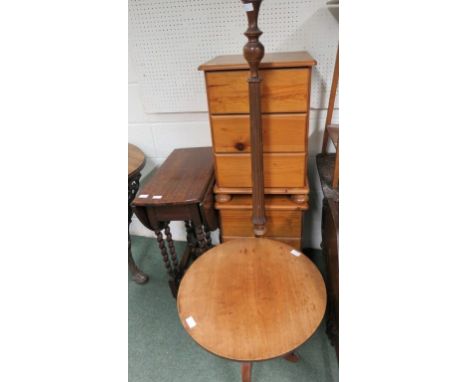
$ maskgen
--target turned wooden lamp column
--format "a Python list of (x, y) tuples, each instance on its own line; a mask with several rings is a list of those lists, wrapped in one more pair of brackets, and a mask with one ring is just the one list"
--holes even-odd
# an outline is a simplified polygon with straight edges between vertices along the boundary
[(249, 65), (250, 70), (249, 87), (250, 122), (252, 181), (252, 206), (253, 204), (252, 220), (255, 237), (261, 237), (265, 235), (266, 231), (266, 222), (264, 201), (263, 154), (262, 124), (261, 101), (261, 84), (262, 80), (259, 74), (259, 69), (260, 63), (264, 55), (264, 47), (259, 40), (262, 32), (258, 27), (258, 17), (260, 6), (263, 0), (242, 0), (248, 19), (248, 30), (244, 33), (248, 40), (243, 49), (244, 56)]

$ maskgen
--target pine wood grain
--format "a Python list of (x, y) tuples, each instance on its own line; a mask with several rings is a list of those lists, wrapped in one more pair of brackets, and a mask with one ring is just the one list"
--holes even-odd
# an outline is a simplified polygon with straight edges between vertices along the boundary
[[(291, 187), (304, 187), (306, 183), (306, 153), (264, 153), (264, 187), (280, 187), (284, 188)], [(215, 154), (216, 166), (216, 175), (218, 187), (252, 187), (251, 170), (251, 159), (249, 154)]]
[[(302, 249), (301, 248), (301, 238), (299, 237), (294, 238), (288, 237), (273, 237), (269, 236), (267, 231), (267, 234), (264, 236), (267, 238), (281, 242), (282, 242), (298, 250)], [(232, 240), (241, 239), (242, 237), (223, 236), (222, 239), (223, 242), (231, 241)], [(250, 236), (248, 237), (252, 237), (254, 236)]]
[[(236, 361), (256, 361), (265, 360), (285, 355), (298, 347), (311, 337), (319, 325), (324, 315), (326, 303), (326, 292), (324, 282), (320, 273), (316, 267), (305, 255), (295, 256), (291, 254), (293, 248), (283, 243), (267, 239), (258, 238), (252, 239), (247, 238), (227, 242), (210, 250), (194, 262), (182, 280), (178, 294), (177, 303), (180, 320), (188, 333), (200, 346), (219, 356)], [(186, 321), (191, 316), (197, 324), (190, 329)]]
[[(307, 113), (302, 114), (271, 114), (263, 115), (263, 152), (306, 152), (307, 128)], [(219, 153), (240, 152), (251, 152), (249, 115), (214, 115), (211, 119), (211, 124), (213, 132), (213, 141), (214, 151)]]
[[(282, 69), (260, 70), (260, 75), (263, 80), (261, 84), (261, 107), (263, 113), (302, 112), (308, 112), (308, 104), (310, 80), (310, 69), (306, 68), (298, 69)], [(206, 72), (206, 83), (208, 95), (209, 109), (212, 114), (237, 113), (249, 113), (249, 108), (248, 85), (247, 81), (249, 74), (249, 70), (236, 70), (232, 71)]]
[[(266, 217), (266, 232), (269, 237), (301, 237), (302, 231), (302, 211), (298, 210), (276, 210), (266, 209), (265, 213)], [(249, 224), (252, 216), (252, 210), (235, 210), (227, 209), (225, 210), (219, 210), (220, 221), (222, 234), (225, 236), (250, 237), (254, 236), (253, 231), (252, 224)]]
[[(267, 220), (267, 226), (266, 237), (277, 239), (299, 249), (302, 233), (302, 228), (303, 212), (308, 209), (308, 203), (298, 204), (292, 201), (288, 195), (265, 195), (265, 208)], [(232, 237), (254, 237), (252, 225), (249, 220), (252, 215), (252, 197), (249, 195), (233, 195), (229, 202), (216, 203), (215, 208), (219, 210), (220, 223), (223, 240)]]
[[(294, 52), (288, 52), (266, 53), (260, 64), (260, 68), (264, 69), (269, 68), (285, 68), (308, 67), (314, 66), (318, 63), (312, 58), (308, 52), (304, 51), (298, 51)], [(240, 69), (248, 69), (248, 65), (243, 55), (226, 55), (218, 56), (207, 62), (199, 66), (198, 70), (209, 71), (229, 70)]]

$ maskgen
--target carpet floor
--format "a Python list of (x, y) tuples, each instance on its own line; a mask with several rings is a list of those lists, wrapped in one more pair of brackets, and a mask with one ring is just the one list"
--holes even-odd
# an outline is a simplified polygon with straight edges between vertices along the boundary
[[(133, 282), (129, 275), (128, 292), (128, 362), (129, 382), (241, 382), (240, 364), (219, 358), (205, 351), (192, 340), (184, 330), (178, 318), (176, 303), (171, 294), (167, 282), (167, 275), (155, 239), (133, 236), (132, 241), (132, 250), (136, 263), (151, 278), (147, 284), (139, 285)], [(254, 363), (252, 371), (252, 381), (257, 382), (283, 382), (287, 381), (302, 382), (333, 382), (338, 381), (338, 366), (334, 350), (330, 344), (326, 335), (324, 321), (311, 339), (296, 351), (302, 360), (294, 364), (282, 359)], [(321, 270), (323, 270), (323, 261), (320, 250), (314, 255), (314, 259)], [(177, 253), (182, 253), (185, 246), (185, 242), (175, 242)]]

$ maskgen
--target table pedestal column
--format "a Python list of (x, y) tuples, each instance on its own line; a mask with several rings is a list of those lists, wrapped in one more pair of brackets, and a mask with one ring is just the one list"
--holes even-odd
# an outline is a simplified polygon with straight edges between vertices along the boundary
[(248, 363), (242, 363), (241, 368), (242, 378), (242, 382), (251, 382), (252, 364), (251, 362), (246, 362)]
[(300, 358), (295, 352), (291, 352), (284, 356), (283, 357), (284, 359), (290, 362), (296, 363), (297, 362), (301, 359)]

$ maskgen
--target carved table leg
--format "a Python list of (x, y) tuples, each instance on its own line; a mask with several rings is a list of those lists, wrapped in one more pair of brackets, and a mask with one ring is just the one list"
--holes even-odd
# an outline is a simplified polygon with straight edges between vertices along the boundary
[(201, 225), (195, 225), (195, 230), (197, 241), (198, 246), (197, 247), (197, 257), (201, 255), (206, 249), (207, 248), (207, 244), (205, 236), (203, 229)]
[(166, 236), (166, 240), (168, 244), (171, 258), (173, 273), (174, 276), (172, 280), (169, 280), (169, 284), (174, 298), (178, 297), (177, 296), (178, 289), (181, 276), (177, 256), (174, 245), (171, 232), (170, 231), (169, 222), (165, 222), (164, 231)]
[(189, 248), (191, 257), (192, 256), (194, 256), (196, 251), (197, 243), (195, 232), (192, 223), (189, 221), (185, 221), (185, 225), (187, 234), (187, 244)]
[(182, 276), (182, 275), (188, 267), (189, 262), (193, 256), (193, 254), (195, 250), (196, 244), (196, 240), (193, 233), (191, 231), (190, 221), (185, 221), (185, 225), (187, 236), (187, 245), (182, 256), (179, 264), (180, 276)]
[(251, 382), (252, 364), (253, 363), (250, 362), (246, 363), (242, 363), (241, 367), (242, 381), (243, 382)]
[(211, 238), (211, 233), (210, 231), (205, 229), (205, 234), (207, 243), (207, 247), (210, 248), (214, 247), (213, 246)]
[(138, 190), (139, 186), (139, 179), (141, 175), (137, 173), (137, 175), (130, 179), (128, 183), (128, 263), (129, 269), (132, 275), (132, 279), (139, 284), (145, 284), (148, 280), (148, 276), (139, 269), (136, 264), (133, 258), (131, 250), (131, 241), (129, 228), (132, 219), (133, 211), (131, 207), (131, 203), (134, 199)]
[(180, 272), (179, 267), (177, 256), (177, 255), (172, 237), (172, 235), (170, 231), (169, 223), (167, 223), (166, 222), (164, 231), (166, 236), (166, 240), (168, 244), (173, 268), (176, 279), (176, 282), (179, 277)]
[(291, 352), (284, 356), (283, 357), (284, 359), (290, 362), (296, 363), (297, 362), (301, 359), (300, 358), (295, 352)]
[(155, 232), (157, 240), (166, 269), (169, 276), (169, 285), (172, 293), (175, 298), (177, 294), (176, 281), (175, 282), (176, 277), (175, 273), (172, 267), (169, 259), (169, 255), (166, 248), (161, 230), (162, 227), (156, 227)]
[(137, 283), (139, 284), (143, 284), (147, 282), (148, 280), (148, 276), (139, 269), (133, 259), (131, 251), (131, 242), (129, 238), (128, 243), (128, 266), (130, 271), (132, 275), (132, 279)]

